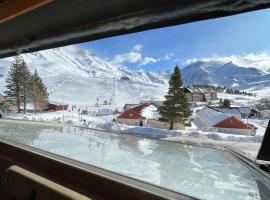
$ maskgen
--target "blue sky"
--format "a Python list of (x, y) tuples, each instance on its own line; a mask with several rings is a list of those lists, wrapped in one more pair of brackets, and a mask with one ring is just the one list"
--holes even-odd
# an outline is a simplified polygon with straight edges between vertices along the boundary
[[(270, 49), (270, 9), (227, 17), (176, 26), (152, 30), (99, 40), (81, 44), (79, 46), (87, 48), (98, 56), (104, 58), (113, 63), (119, 64), (134, 69), (143, 68), (147, 70), (155, 71), (167, 69), (170, 69), (177, 64), (181, 67), (185, 66), (187, 60), (197, 58), (222, 57), (237, 58), (244, 57), (251, 54), (248, 58), (263, 54), (267, 59)], [(256, 58), (261, 60), (261, 57)]]

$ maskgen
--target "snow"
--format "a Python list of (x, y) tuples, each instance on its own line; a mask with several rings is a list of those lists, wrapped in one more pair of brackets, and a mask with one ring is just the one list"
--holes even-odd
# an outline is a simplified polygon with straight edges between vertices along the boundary
[(201, 116), (202, 118), (208, 122), (210, 126), (216, 125), (218, 123), (230, 117), (230, 115), (217, 111), (214, 110), (210, 108), (206, 107), (205, 107), (202, 109), (197, 111), (197, 114)]
[[(92, 106), (96, 103), (96, 99), (105, 100), (109, 101), (112, 96), (113, 90), (113, 83), (115, 77), (115, 95), (114, 103), (118, 106), (122, 106), (126, 103), (138, 103), (142, 100), (148, 99), (153, 100), (162, 100), (168, 86), (167, 79), (158, 73), (148, 72), (141, 70), (130, 70), (111, 63), (96, 56), (92, 52), (73, 46), (47, 50), (33, 53), (23, 54), (24, 59), (32, 71), (36, 69), (44, 81), (48, 89), (50, 100), (52, 102), (57, 102), (66, 103), (70, 105), (83, 105)], [(8, 73), (8, 68), (12, 62), (12, 58), (0, 59), (0, 74), (4, 74), (0, 79), (0, 93), (5, 89), (5, 80)], [(122, 77), (129, 77), (131, 80), (123, 80)]]
[(161, 117), (160, 116), (158, 112), (158, 108), (157, 107), (153, 105), (150, 105), (146, 107), (141, 111), (141, 116), (147, 119), (150, 119), (157, 120)]
[(241, 114), (239, 110), (237, 109), (239, 108), (219, 108), (217, 109), (224, 113), (234, 116), (236, 116), (240, 118), (241, 118)]
[[(168, 81), (171, 74), (170, 70), (158, 72), (150, 72), (143, 70), (131, 70), (121, 66), (114, 64), (95, 55), (91, 52), (76, 46), (69, 46), (60, 48), (25, 54), (22, 55), (32, 71), (36, 68), (44, 81), (49, 91), (50, 101), (62, 102), (74, 105), (94, 105), (97, 98), (108, 100), (112, 97), (113, 85), (113, 81), (115, 77), (116, 93), (115, 105), (122, 106), (126, 103), (138, 103), (143, 100), (163, 100), (168, 87)], [(191, 85), (195, 83), (208, 83), (216, 85), (232, 86), (236, 81), (240, 88), (257, 94), (257, 97), (251, 97), (239, 95), (219, 94), (219, 98), (226, 98), (243, 105), (247, 105), (247, 101), (251, 103), (258, 100), (263, 97), (270, 96), (270, 74), (266, 74), (253, 68), (242, 68), (232, 63), (222, 63), (210, 61), (208, 62), (199, 62), (186, 66), (182, 71), (182, 73), (185, 85)], [(12, 58), (0, 59), (0, 74), (4, 75), (0, 79), (0, 93), (5, 89), (5, 80), (8, 73), (8, 68), (12, 62)], [(130, 80), (123, 80), (122, 77), (128, 77)]]
[[(220, 85), (225, 86), (228, 88), (233, 88), (243, 90), (249, 90), (256, 93), (266, 87), (269, 87), (270, 81), (270, 74), (262, 72), (258, 69), (250, 67), (248, 68), (239, 66), (232, 62), (224, 62), (218, 61), (211, 60), (207, 61), (197, 61), (190, 64), (185, 67), (182, 71), (182, 77), (184, 81), (185, 85), (199, 84), (206, 83), (204, 84)], [(269, 92), (267, 96), (270, 96)]]

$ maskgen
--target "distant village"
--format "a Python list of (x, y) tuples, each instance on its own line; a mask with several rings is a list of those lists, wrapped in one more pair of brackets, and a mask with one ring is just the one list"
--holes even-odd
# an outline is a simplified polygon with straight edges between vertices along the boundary
[[(103, 99), (97, 98), (95, 104), (90, 107), (50, 101), (48, 97), (47, 89), (36, 71), (32, 76), (22, 58), (18, 57), (14, 60), (18, 63), (14, 67), (25, 69), (25, 76), (29, 83), (28, 85), (24, 85), (25, 81), (21, 81), (21, 87), (17, 88), (18, 92), (11, 85), (17, 84), (10, 78), (5, 92), (6, 96), (0, 93), (0, 118), (10, 117), (15, 113), (19, 114), (23, 110), (23, 114), (36, 113), (50, 113), (55, 121), (60, 121), (66, 124), (65, 116), (65, 112), (76, 113), (78, 116), (78, 122), (82, 121), (86, 123), (92, 117), (101, 118), (105, 116), (111, 116), (111, 121), (131, 126), (148, 127), (163, 129), (169, 129), (184, 130), (188, 127), (198, 130), (208, 132), (215, 132), (255, 136), (257, 127), (247, 121), (251, 118), (270, 118), (270, 102), (266, 99), (261, 101), (259, 105), (245, 106), (240, 106), (234, 105), (227, 99), (218, 98), (218, 93), (251, 96), (254, 94), (228, 88), (203, 84), (184, 87), (181, 78), (180, 69), (176, 66), (171, 78), (169, 89), (164, 101), (147, 100), (134, 104), (128, 102), (121, 108), (113, 105), (116, 96), (115, 89), (115, 77), (113, 80), (113, 89), (112, 96), (108, 99)], [(62, 119), (53, 115), (54, 113), (58, 113), (62, 112)], [(27, 98), (33, 105), (27, 108)], [(17, 73), (12, 67), (10, 72)], [(72, 113), (72, 118), (68, 122), (74, 121)], [(37, 80), (36, 84), (31, 80)], [(23, 89), (27, 92), (18, 91)], [(38, 93), (34, 91), (45, 91)], [(35, 89), (39, 86), (39, 90)], [(36, 79), (32, 78), (36, 76)]]
[[(254, 106), (238, 106), (230, 105), (225, 106), (219, 103), (223, 100), (218, 99), (218, 89), (207, 87), (194, 86), (192, 87), (184, 87), (184, 92), (187, 98), (189, 108), (192, 113), (191, 119), (194, 126), (199, 130), (209, 132), (213, 132), (230, 133), (246, 135), (256, 135), (256, 127), (248, 122), (248, 119), (253, 117), (260, 118), (270, 118), (270, 105), (269, 101), (261, 102), (258, 107)], [(163, 105), (163, 101), (146, 100), (136, 104), (125, 104), (122, 109), (110, 109), (111, 99), (102, 104), (94, 105), (96, 107), (103, 107), (92, 113), (86, 108), (77, 107), (73, 105), (70, 105), (57, 102), (49, 102), (46, 111), (75, 111), (83, 115), (91, 114), (97, 116), (114, 115), (112, 121), (133, 126), (144, 126), (156, 128), (167, 129), (169, 128), (169, 123), (160, 120), (159, 108)], [(5, 97), (0, 93), (0, 118), (5, 117), (5, 111), (16, 112), (16, 106), (11, 106), (7, 108), (2, 107), (5, 100)], [(181, 123), (176, 123), (173, 129), (185, 129), (185, 126)]]
[[(256, 127), (248, 122), (248, 119), (253, 117), (260, 118), (270, 118), (270, 102), (269, 107), (261, 109), (260, 110), (254, 106), (249, 107), (247, 106), (226, 106), (220, 105), (220, 101), (217, 96), (217, 90), (212, 88), (198, 87), (185, 87), (184, 91), (188, 100), (190, 110), (193, 111), (192, 121), (200, 131), (213, 132), (229, 133), (247, 135), (256, 135)], [(125, 104), (123, 108), (123, 113), (117, 117), (117, 122), (138, 126), (146, 126), (166, 129), (169, 125), (165, 122), (159, 121), (158, 109), (163, 103), (163, 101), (143, 101), (139, 104)], [(184, 124), (178, 123), (175, 129), (184, 129)]]

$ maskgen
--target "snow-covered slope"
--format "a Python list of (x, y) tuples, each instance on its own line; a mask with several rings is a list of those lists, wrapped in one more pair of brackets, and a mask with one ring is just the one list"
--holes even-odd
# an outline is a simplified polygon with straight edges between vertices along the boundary
[(263, 89), (266, 87), (270, 87), (270, 74), (261, 71), (255, 68), (250, 68), (242, 67), (238, 66), (231, 62), (223, 63), (225, 62), (209, 61), (206, 62), (198, 61), (185, 67), (182, 71), (184, 81), (186, 85), (198, 84), (202, 83), (222, 85), (227, 87), (240, 89), (244, 90), (249, 89), (258, 90)]
[[(150, 99), (161, 100), (163, 97), (167, 89), (167, 80), (158, 74), (141, 70), (133, 71), (112, 64), (96, 56), (87, 50), (73, 46), (54, 49), (26, 54), (22, 55), (31, 70), (37, 69), (47, 86), (49, 91), (51, 100), (62, 102), (63, 101), (73, 104), (78, 104), (91, 105), (95, 104), (98, 97), (101, 104), (104, 100), (110, 101), (108, 100), (112, 97), (113, 89), (113, 85), (115, 85), (115, 96), (114, 100), (116, 104), (121, 105), (125, 103), (137, 103), (141, 100)], [(5, 86), (5, 78), (8, 72), (8, 68), (11, 64), (13, 59), (10, 58), (0, 60), (0, 73), (4, 77), (0, 77), (0, 91), (3, 91)]]
[[(47, 86), (49, 91), (51, 100), (60, 102), (64, 101), (71, 104), (95, 105), (97, 97), (100, 104), (105, 100), (109, 101), (113, 93), (113, 85), (115, 85), (115, 96), (114, 100), (115, 104), (121, 106), (125, 103), (137, 103), (141, 100), (153, 99), (154, 100), (162, 100), (168, 86), (168, 81), (171, 75), (171, 70), (159, 72), (150, 72), (142, 70), (132, 70), (115, 65), (110, 62), (96, 56), (88, 50), (80, 48), (76, 46), (71, 46), (67, 47), (59, 48), (22, 55), (31, 70), (37, 69)], [(185, 85), (191, 85), (195, 83), (201, 83), (216, 84), (241, 89), (256, 91), (263, 91), (270, 94), (270, 74), (261, 71), (255, 68), (240, 67), (231, 62), (203, 61), (197, 61), (185, 67), (182, 71), (182, 75)], [(7, 75), (9, 67), (13, 61), (13, 57), (0, 60), (0, 92), (5, 89), (5, 79)]]

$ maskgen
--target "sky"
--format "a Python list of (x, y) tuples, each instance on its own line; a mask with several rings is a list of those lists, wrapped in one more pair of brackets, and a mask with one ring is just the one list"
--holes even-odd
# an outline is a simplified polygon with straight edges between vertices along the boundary
[(98, 56), (107, 60), (112, 63), (127, 67), (131, 69), (138, 69), (142, 68), (151, 71), (159, 71), (173, 68), (176, 64), (183, 67), (190, 63), (200, 60), (210, 60), (232, 61), (240, 65), (250, 67), (255, 66), (264, 70), (270, 66), (270, 9), (264, 10), (226, 17), (198, 22), (175, 26), (151, 30), (119, 36), (99, 40), (85, 43), (79, 44), (80, 47), (86, 48)]

